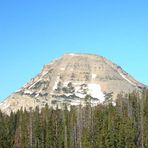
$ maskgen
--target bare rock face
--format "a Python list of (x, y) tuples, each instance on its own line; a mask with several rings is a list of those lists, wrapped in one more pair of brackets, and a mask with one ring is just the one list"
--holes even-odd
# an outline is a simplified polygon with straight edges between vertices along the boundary
[(87, 98), (89, 98), (92, 105), (96, 105), (104, 102), (107, 94), (113, 94), (113, 100), (115, 100), (117, 95), (122, 92), (126, 93), (131, 92), (134, 90), (141, 91), (145, 86), (134, 79), (120, 67), (114, 64), (108, 60), (103, 57), (91, 54), (65, 54), (60, 58), (44, 66), (40, 74), (31, 80), (24, 86), (19, 90), (11, 95), (3, 101), (0, 105), (0, 109), (4, 112), (8, 114), (12, 111), (16, 111), (21, 108), (25, 108), (28, 110), (30, 107), (34, 109), (36, 106), (43, 107), (47, 104), (52, 107), (57, 107), (55, 106), (62, 107), (65, 102), (68, 106), (73, 105), (85, 104)]

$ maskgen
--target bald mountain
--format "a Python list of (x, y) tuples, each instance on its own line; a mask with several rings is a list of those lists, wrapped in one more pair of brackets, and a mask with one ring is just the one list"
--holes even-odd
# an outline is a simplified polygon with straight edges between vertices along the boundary
[(8, 114), (12, 111), (16, 112), (19, 108), (25, 108), (28, 110), (30, 107), (35, 108), (37, 105), (41, 108), (45, 106), (46, 102), (50, 107), (54, 107), (58, 106), (60, 108), (66, 103), (68, 106), (73, 105), (77, 105), (81, 104), (84, 105), (86, 97), (90, 99), (90, 103), (93, 105), (97, 105), (99, 103), (104, 103), (105, 99), (108, 94), (112, 94), (113, 100), (115, 100), (117, 95), (121, 92), (127, 93), (131, 92), (135, 90), (140, 92), (145, 86), (136, 80), (127, 73), (120, 67), (105, 58), (104, 57), (92, 54), (76, 54), (70, 53), (72, 54), (66, 54), (58, 59), (51, 62), (43, 67), (42, 71), (37, 76), (30, 80), (27, 84), (17, 91), (12, 94), (7, 98), (0, 104), (0, 109), (4, 112)]

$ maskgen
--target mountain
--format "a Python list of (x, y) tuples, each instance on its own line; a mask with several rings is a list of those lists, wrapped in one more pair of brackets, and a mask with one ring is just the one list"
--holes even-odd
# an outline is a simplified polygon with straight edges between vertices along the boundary
[(86, 98), (90, 98), (90, 102), (92, 105), (96, 105), (99, 103), (104, 103), (106, 97), (111, 95), (114, 101), (117, 95), (122, 92), (127, 93), (131, 92), (135, 90), (140, 92), (145, 86), (133, 78), (120, 67), (105, 58), (104, 57), (92, 54), (77, 54), (71, 53), (69, 54), (65, 54), (60, 58), (55, 60), (44, 66), (41, 72), (37, 76), (30, 80), (27, 84), (17, 91), (12, 94), (7, 98), (0, 104), (0, 109), (4, 112), (8, 114), (12, 111), (16, 112), (16, 111), (22, 107), (24, 109), (34, 108), (37, 106), (44, 107), (46, 103), (51, 107), (57, 107), (61, 108), (65, 102), (68, 106), (73, 105), (85, 104)]

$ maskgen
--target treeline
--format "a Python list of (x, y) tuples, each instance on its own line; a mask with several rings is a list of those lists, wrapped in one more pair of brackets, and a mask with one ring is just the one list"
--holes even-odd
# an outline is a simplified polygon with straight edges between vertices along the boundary
[(148, 91), (144, 91), (141, 97), (137, 93), (133, 93), (126, 96), (119, 95), (115, 106), (113, 106), (109, 99), (106, 101), (109, 101), (108, 105), (99, 105), (95, 107), (91, 107), (88, 100), (86, 107), (76, 106), (78, 107), (72, 107), (69, 112), (65, 104), (65, 110), (59, 110), (61, 109), (54, 110), (47, 105), (40, 111), (38, 107), (35, 110), (25, 111), (20, 110), (16, 113), (12, 113), (8, 116), (0, 112), (0, 148), (65, 148), (144, 148), (148, 148)]

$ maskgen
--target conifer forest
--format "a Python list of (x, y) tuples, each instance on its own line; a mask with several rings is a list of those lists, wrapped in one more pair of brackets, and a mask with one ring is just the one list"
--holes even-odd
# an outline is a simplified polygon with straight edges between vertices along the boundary
[(120, 94), (116, 101), (116, 105), (113, 105), (110, 98), (106, 100), (106, 104), (100, 104), (92, 108), (87, 98), (85, 107), (79, 106), (71, 106), (71, 109), (69, 110), (66, 105), (62, 110), (57, 108), (56, 110), (48, 107), (48, 104), (40, 110), (37, 106), (35, 110), (30, 108), (30, 111), (22, 110), (17, 111), (16, 113), (12, 113), (9, 115), (0, 112), (0, 148), (148, 148), (148, 92), (146, 89), (141, 95), (135, 92), (125, 95)]

